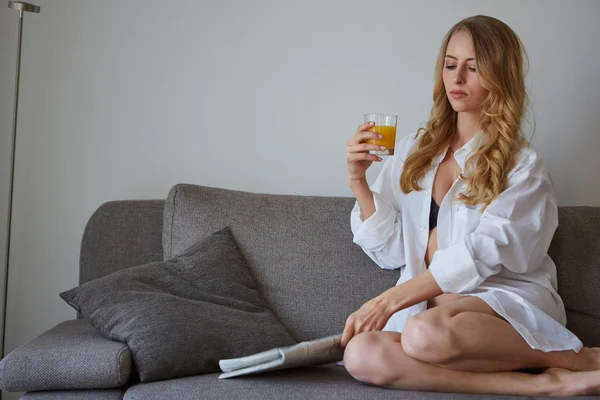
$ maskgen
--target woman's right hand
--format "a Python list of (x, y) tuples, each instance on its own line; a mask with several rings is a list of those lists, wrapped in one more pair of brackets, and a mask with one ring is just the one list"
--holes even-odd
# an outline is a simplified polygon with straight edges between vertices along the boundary
[(353, 137), (347, 142), (347, 160), (349, 176), (349, 180), (359, 180), (365, 178), (366, 171), (374, 161), (381, 161), (382, 159), (376, 155), (369, 154), (368, 150), (384, 150), (386, 147), (378, 145), (365, 143), (365, 139), (374, 139), (378, 140), (382, 138), (382, 136), (375, 132), (366, 131), (373, 127), (373, 122), (368, 122), (358, 126), (357, 130)]

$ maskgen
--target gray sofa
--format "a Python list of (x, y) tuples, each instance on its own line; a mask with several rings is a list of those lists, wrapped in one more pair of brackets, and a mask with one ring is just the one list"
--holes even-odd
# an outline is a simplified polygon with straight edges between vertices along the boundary
[[(183, 249), (197, 239), (229, 226), (275, 314), (298, 342), (340, 333), (347, 316), (371, 298), (395, 284), (399, 272), (381, 270), (353, 243), (348, 216), (354, 203), (354, 198), (261, 194), (182, 184), (171, 188), (166, 200), (116, 201), (103, 204), (90, 218), (82, 238), (80, 264), (80, 282), (84, 283), (124, 268), (158, 260)], [(147, 383), (138, 382), (130, 351), (125, 344), (108, 340), (101, 336), (82, 318), (62, 323), (9, 354), (0, 365), (0, 384), (5, 391), (26, 391), (24, 399), (230, 399), (366, 399), (508, 399), (514, 396), (484, 396), (391, 390), (362, 384), (352, 379), (342, 366), (330, 365), (275, 372), (220, 381), (215, 373)], [(549, 253), (558, 266), (560, 292), (567, 308), (568, 326), (588, 346), (600, 346), (600, 207), (559, 207), (560, 222)]]

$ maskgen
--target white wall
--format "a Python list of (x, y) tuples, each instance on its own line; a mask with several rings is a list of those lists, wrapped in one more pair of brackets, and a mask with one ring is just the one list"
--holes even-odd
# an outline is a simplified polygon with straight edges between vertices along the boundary
[[(25, 17), (12, 259), (9, 282), (8, 352), (75, 313), (57, 295), (77, 284), (79, 245), (85, 223), (94, 210), (107, 200), (163, 198), (174, 183), (185, 182), (259, 192), (351, 196), (346, 180), (345, 145), (366, 111), (398, 112), (400, 133), (412, 133), (429, 115), (434, 62), (443, 35), (458, 19), (480, 13), (496, 16), (513, 27), (525, 43), (531, 60), (530, 85), (537, 126), (533, 142), (547, 159), (561, 205), (600, 205), (599, 164), (600, 88), (600, 54), (598, 50), (600, 1), (412, 1), (192, 1), (145, 1), (37, 0), (43, 12)], [(3, 252), (18, 13), (0, 6), (0, 236)], [(368, 173), (373, 179), (378, 166)]]

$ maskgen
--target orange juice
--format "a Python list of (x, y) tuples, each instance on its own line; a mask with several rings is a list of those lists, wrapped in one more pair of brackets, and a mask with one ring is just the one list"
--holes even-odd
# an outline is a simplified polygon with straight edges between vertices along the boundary
[[(365, 142), (371, 144), (382, 145), (386, 147), (389, 155), (393, 155), (394, 151), (396, 136), (396, 126), (380, 126), (376, 125), (371, 128), (367, 131), (376, 132), (382, 135), (384, 137), (381, 139), (366, 139)], [(376, 154), (382, 154), (379, 150)]]

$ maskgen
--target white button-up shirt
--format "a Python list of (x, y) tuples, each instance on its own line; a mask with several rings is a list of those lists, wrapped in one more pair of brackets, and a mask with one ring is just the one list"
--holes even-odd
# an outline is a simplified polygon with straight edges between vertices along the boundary
[[(466, 205), (457, 199), (458, 193), (466, 190), (466, 184), (457, 179), (444, 197), (440, 205), (437, 223), (438, 248), (429, 264), (429, 270), (444, 293), (455, 293), (480, 297), (500, 315), (508, 320), (532, 347), (546, 351), (571, 349), (579, 352), (582, 346), (580, 340), (565, 328), (566, 317), (563, 303), (557, 292), (556, 267), (547, 252), (558, 223), (556, 200), (552, 183), (543, 160), (532, 146), (522, 148), (515, 166), (508, 175), (508, 187), (481, 213), (482, 207)], [(422, 190), (403, 193), (400, 187), (400, 179), (406, 158), (416, 149), (418, 139), (413, 134), (398, 140), (394, 154), (385, 161), (372, 189), (376, 212), (365, 221), (361, 219), (358, 201), (350, 214), (354, 240), (379, 267), (386, 269), (402, 268), (398, 285), (427, 270), (424, 260), (429, 238), (429, 218), (432, 188), (437, 168), (446, 155), (446, 151), (434, 158), (429, 169), (419, 183)], [(407, 318), (428, 309), (425, 301), (393, 314), (384, 330), (401, 332)], [(466, 158), (486, 140), (485, 134), (481, 132), (454, 153), (455, 160), (464, 172)]]

